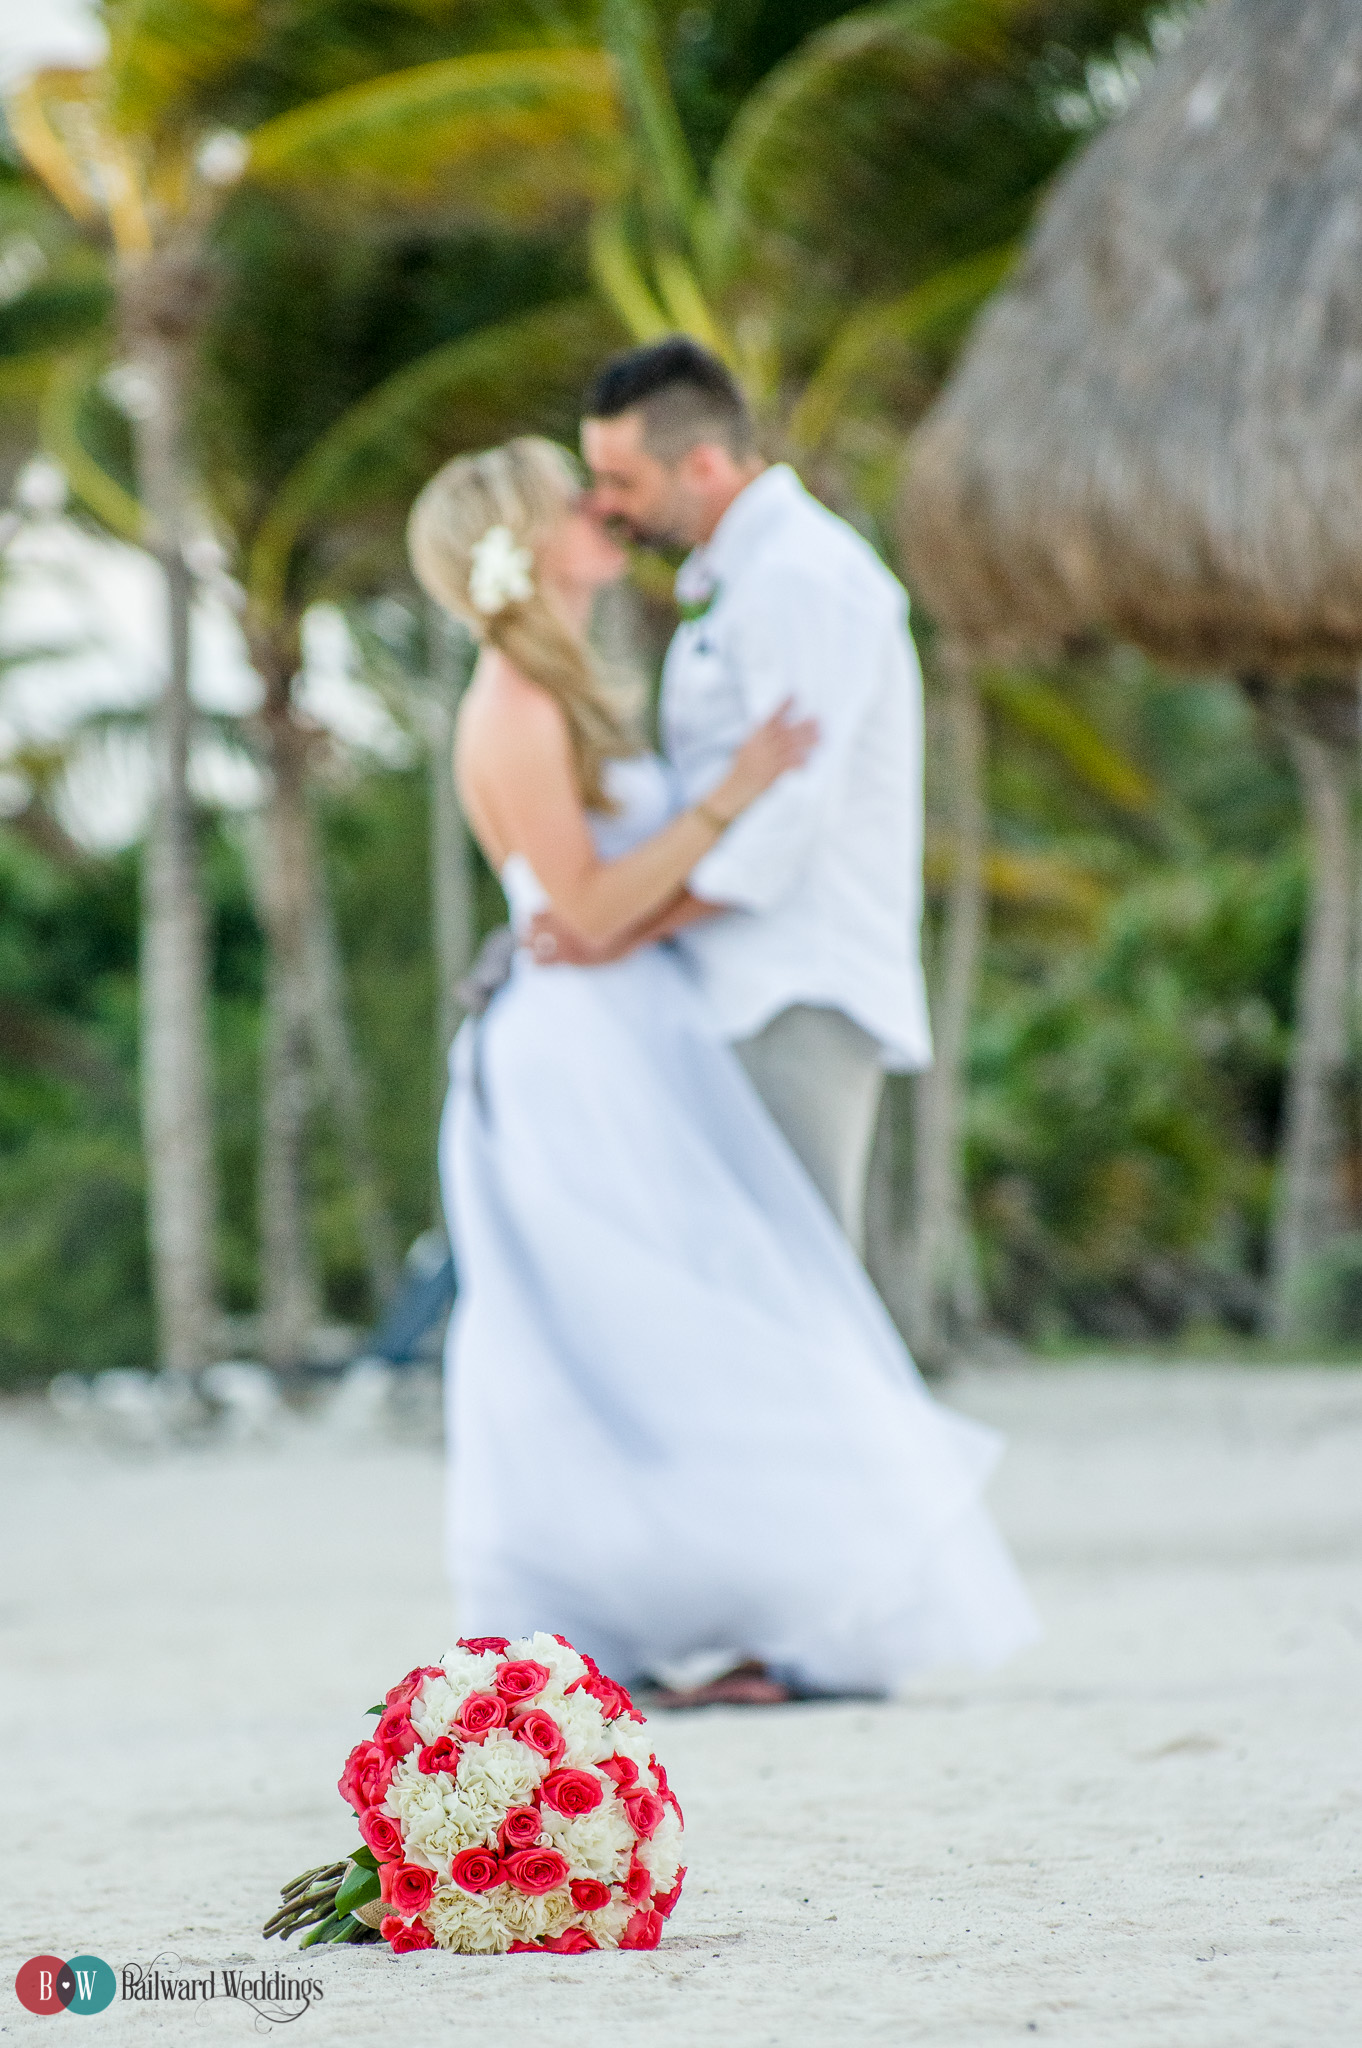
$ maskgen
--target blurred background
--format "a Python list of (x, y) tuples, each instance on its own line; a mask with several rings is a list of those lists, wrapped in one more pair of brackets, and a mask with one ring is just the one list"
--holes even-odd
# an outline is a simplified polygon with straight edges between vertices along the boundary
[[(723, 352), (753, 395), (766, 443), (914, 582), (902, 547), (906, 451), (1065, 163), (1129, 110), (1201, 12), (1128, 0), (937, 0), (854, 10), (827, 0), (152, 0), (0, 2), (0, 518), (0, 1385), (157, 1362), (343, 1363), (395, 1297), (409, 1252), (439, 1262), (433, 1149), (459, 976), (503, 906), (460, 823), (449, 777), (449, 730), (470, 651), (419, 599), (402, 555), (406, 506), (445, 457), (529, 429), (574, 441), (576, 400), (592, 366), (612, 349), (679, 328)], [(1270, 690), (1229, 674), (1182, 674), (1098, 633), (1047, 659), (978, 665), (967, 724), (927, 605), (913, 613), (928, 681), (928, 966), (947, 1026), (935, 1074), (891, 1083), (872, 1174), (872, 1272), (924, 1359), (1103, 1346), (1341, 1356), (1362, 1341), (1362, 1120), (1353, 978), (1356, 692), (1327, 686), (1308, 760)], [(672, 626), (669, 563), (643, 557), (600, 630), (607, 655), (648, 685)], [(1292, 1073), (1328, 1111), (1310, 1147), (1291, 1146)]]

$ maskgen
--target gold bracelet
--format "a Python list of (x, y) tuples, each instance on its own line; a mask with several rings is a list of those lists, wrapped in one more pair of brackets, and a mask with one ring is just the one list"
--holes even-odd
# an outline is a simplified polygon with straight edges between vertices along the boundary
[(704, 800), (693, 804), (691, 808), (697, 815), (712, 827), (716, 834), (721, 835), (728, 830), (733, 820), (724, 817)]

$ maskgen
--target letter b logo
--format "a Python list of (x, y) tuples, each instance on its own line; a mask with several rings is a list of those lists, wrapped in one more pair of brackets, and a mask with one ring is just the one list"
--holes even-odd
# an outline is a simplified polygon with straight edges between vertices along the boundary
[(39, 1956), (31, 1959), (20, 1968), (15, 1980), (16, 1993), (22, 2005), (32, 2013), (45, 2015), (67, 2010), (75, 2013), (86, 2014), (102, 2011), (112, 2002), (116, 1991), (116, 1978), (113, 1969), (99, 1957), (81, 1954), (67, 1962), (52, 1956)]

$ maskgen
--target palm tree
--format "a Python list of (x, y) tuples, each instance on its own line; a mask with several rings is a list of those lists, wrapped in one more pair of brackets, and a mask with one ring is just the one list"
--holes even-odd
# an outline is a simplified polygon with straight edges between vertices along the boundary
[[(127, 359), (138, 479), (135, 502), (86, 455), (72, 426), (99, 360), (67, 365), (56, 408), (76, 452), (71, 481), (96, 512), (119, 522), (155, 552), (165, 575), (168, 664), (156, 728), (157, 798), (145, 855), (142, 1066), (153, 1272), (163, 1362), (184, 1369), (204, 1363), (212, 1334), (214, 1194), (204, 932), (188, 785), (190, 572), (183, 548), (197, 521), (198, 480), (189, 441), (199, 343), (213, 296), (212, 234), (227, 193), (240, 178), (317, 198), (351, 225), (356, 213), (543, 220), (599, 193), (610, 172), (601, 151), (614, 123), (611, 69), (596, 51), (557, 47), (477, 52), (363, 80), (257, 123), (246, 138), (213, 119), (269, 47), (274, 25), (263, 7), (170, 0), (155, 10), (111, 6), (109, 58), (97, 68), (40, 72), (10, 98), (11, 125), (26, 160), (72, 218), (111, 247), (117, 336)], [(274, 1356), (297, 1355), (306, 1299), (298, 1188), (303, 1096), (298, 1080), (306, 999), (311, 872), (306, 815), (307, 738), (292, 713), (297, 618), (252, 607), (247, 638), (266, 691), (261, 717), (271, 771), (264, 913), (271, 958), (270, 1103), (265, 1122), (265, 1288)]]
[[(1074, 141), (1060, 116), (1061, 92), (1083, 86), (1086, 62), (1149, 18), (1148, 0), (921, 0), (856, 10), (809, 37), (757, 87), (737, 114), (702, 182), (669, 89), (653, 11), (638, 0), (605, 0), (602, 31), (617, 60), (630, 119), (631, 186), (597, 217), (592, 252), (599, 286), (639, 341), (679, 327), (727, 356), (765, 420), (768, 443), (798, 462), (818, 490), (893, 552), (893, 510), (901, 479), (903, 434), (937, 388), (971, 318), (1002, 278), (1041, 190)], [(871, 1256), (920, 1356), (938, 1358), (979, 1318), (963, 1180), (965, 1040), (986, 921), (985, 715), (977, 678), (943, 650), (940, 701), (951, 760), (952, 863), (934, 1004), (936, 1061), (919, 1083), (911, 1248), (881, 1242)]]

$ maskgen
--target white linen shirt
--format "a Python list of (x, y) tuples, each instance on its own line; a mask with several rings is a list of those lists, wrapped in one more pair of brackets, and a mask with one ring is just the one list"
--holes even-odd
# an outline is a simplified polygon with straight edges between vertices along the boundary
[(886, 1067), (913, 1071), (931, 1062), (930, 1028), (920, 954), (922, 843), (922, 691), (903, 589), (864, 539), (809, 495), (789, 466), (764, 470), (729, 507), (709, 543), (689, 556), (677, 579), (682, 598), (714, 596), (704, 615), (679, 627), (664, 665), (661, 707), (663, 744), (688, 802), (702, 798), (720, 781), (737, 746), (788, 697), (819, 722), (820, 740), (806, 765), (787, 774), (746, 811), (691, 873), (689, 887), (697, 897), (731, 907), (731, 913), (686, 928), (677, 940), (693, 963), (724, 1037), (748, 1038), (788, 1006), (807, 1004), (841, 1009), (879, 1042)]

